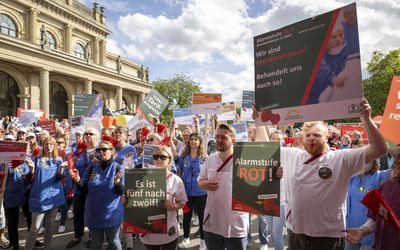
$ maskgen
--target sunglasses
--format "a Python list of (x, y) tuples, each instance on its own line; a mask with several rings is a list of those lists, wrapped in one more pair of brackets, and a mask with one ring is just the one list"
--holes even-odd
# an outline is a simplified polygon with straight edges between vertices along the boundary
[(108, 151), (108, 150), (112, 150), (109, 148), (97, 148), (96, 151), (97, 153), (102, 152), (104, 153)]
[(169, 156), (161, 155), (153, 155), (153, 159), (156, 160), (161, 159), (159, 160), (164, 161), (170, 158)]
[(154, 138), (150, 138), (145, 141), (149, 142), (153, 142)]
[(64, 144), (64, 141), (56, 141), (56, 143), (60, 145), (60, 144)]
[(93, 133), (86, 133), (83, 135), (88, 136), (93, 136), (95, 134)]

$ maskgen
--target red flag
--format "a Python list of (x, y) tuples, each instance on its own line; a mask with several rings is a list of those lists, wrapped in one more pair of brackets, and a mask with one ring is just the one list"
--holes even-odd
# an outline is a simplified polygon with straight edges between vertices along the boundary
[(118, 142), (116, 139), (109, 135), (105, 134), (103, 134), (102, 139), (103, 141), (107, 141), (109, 142), (114, 146), (115, 146), (119, 143)]
[(380, 217), (391, 225), (400, 233), (400, 221), (399, 219), (387, 202), (383, 197), (379, 191), (379, 190), (376, 189), (371, 191), (362, 199), (361, 203), (365, 205), (373, 214)]

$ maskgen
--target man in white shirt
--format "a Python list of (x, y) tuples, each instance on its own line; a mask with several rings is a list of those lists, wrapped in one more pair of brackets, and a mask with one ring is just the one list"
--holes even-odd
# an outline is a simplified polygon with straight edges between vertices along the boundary
[(208, 190), (208, 194), (206, 206), (204, 214), (204, 222), (203, 226), (205, 233), (205, 240), (208, 249), (217, 250), (223, 250), (225, 249), (246, 250), (247, 241), (248, 213), (232, 211), (231, 207), (232, 201), (232, 188), (233, 146), (235, 142), (235, 130), (231, 126), (224, 124), (220, 124), (217, 129), (216, 134), (216, 142), (217, 152), (209, 156), (200, 172), (198, 179), (199, 187)]
[[(361, 118), (368, 132), (370, 143), (367, 147), (356, 149), (331, 151), (327, 145), (328, 131), (326, 124), (322, 122), (313, 122), (305, 123), (303, 127), (305, 150), (294, 148), (281, 148), (281, 164), (284, 169), (284, 182), (286, 194), (285, 212), (286, 224), (288, 229), (289, 245), (289, 250), (335, 250), (339, 248), (342, 235), (340, 231), (345, 228), (342, 206), (345, 200), (347, 187), (350, 178), (360, 172), (369, 168), (372, 161), (387, 151), (387, 147), (383, 136), (371, 119), (371, 108), (366, 99), (360, 103), (361, 111)], [(258, 126), (257, 131), (257, 140), (265, 140), (267, 136), (264, 127)], [(254, 112), (253, 117), (258, 117), (258, 113)]]

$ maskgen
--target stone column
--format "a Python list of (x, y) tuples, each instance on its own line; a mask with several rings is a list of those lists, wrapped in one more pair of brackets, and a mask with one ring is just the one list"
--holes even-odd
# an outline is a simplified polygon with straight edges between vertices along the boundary
[(16, 95), (20, 98), (20, 102), (19, 106), (24, 109), (28, 109), (28, 98), (31, 96), (28, 94), (19, 94), (21, 95)]
[[(30, 87), (29, 92), (28, 92), (31, 97), (39, 97), (40, 95), (40, 88), (39, 84), (40, 80), (39, 74), (36, 72), (32, 72), (31, 74), (30, 72), (29, 79)], [(40, 106), (40, 98), (30, 98), (29, 110), (30, 109), (38, 110)]]
[(117, 109), (122, 109), (123, 105), (123, 91), (122, 87), (118, 87), (117, 90)]
[(105, 40), (101, 40), (99, 44), (99, 51), (100, 49), (99, 58), (99, 64), (103, 66), (106, 66), (106, 42)]
[(100, 56), (99, 44), (99, 40), (98, 38), (94, 38), (93, 41), (93, 61), (95, 64), (99, 64)]
[(137, 107), (139, 107), (145, 98), (145, 93), (139, 93), (139, 95)]
[(38, 31), (37, 17), (38, 11), (36, 8), (31, 8), (29, 12), (29, 39), (31, 43), (35, 44), (39, 44), (38, 35), (37, 31)]
[(86, 79), (84, 81), (85, 90), (85, 94), (92, 94), (92, 80)]
[(66, 102), (68, 106), (68, 116), (70, 117), (74, 115), (74, 100), (70, 101), (69, 100), (67, 101)]
[(72, 25), (68, 24), (65, 27), (65, 52), (71, 54), (72, 54)]
[(132, 94), (132, 102), (131, 107), (132, 111), (136, 113), (136, 110), (138, 106), (137, 101), (138, 103), (138, 95), (134, 94), (133, 96)]
[(49, 71), (45, 69), (42, 69), (40, 72), (40, 108), (46, 110), (47, 113), (50, 114), (49, 91)]

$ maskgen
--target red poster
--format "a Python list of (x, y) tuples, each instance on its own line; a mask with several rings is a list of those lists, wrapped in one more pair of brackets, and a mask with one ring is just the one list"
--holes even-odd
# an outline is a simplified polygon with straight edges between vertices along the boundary
[(356, 131), (360, 133), (362, 137), (363, 143), (366, 144), (368, 143), (368, 137), (366, 129), (364, 127), (352, 125), (341, 125), (340, 128), (342, 137), (344, 135), (349, 135), (352, 139), (353, 132)]
[(395, 145), (400, 144), (400, 135), (399, 131), (400, 125), (400, 76), (394, 76), (386, 104), (381, 125), (381, 130), (386, 140)]
[(0, 163), (3, 163), (10, 162), (13, 160), (25, 160), (27, 149), (27, 143), (23, 142), (7, 141), (0, 141)]
[(27, 109), (17, 108), (17, 116), (19, 117), (21, 116), (21, 112), (27, 111), (31, 112), (35, 112), (36, 119), (37, 117), (38, 119), (38, 120), (42, 121), (46, 121), (46, 111), (44, 110), (31, 110)]
[(56, 134), (56, 126), (55, 121), (51, 120), (47, 121), (39, 121), (40, 126), (43, 130), (47, 130), (49, 132), (50, 136), (55, 136)]

